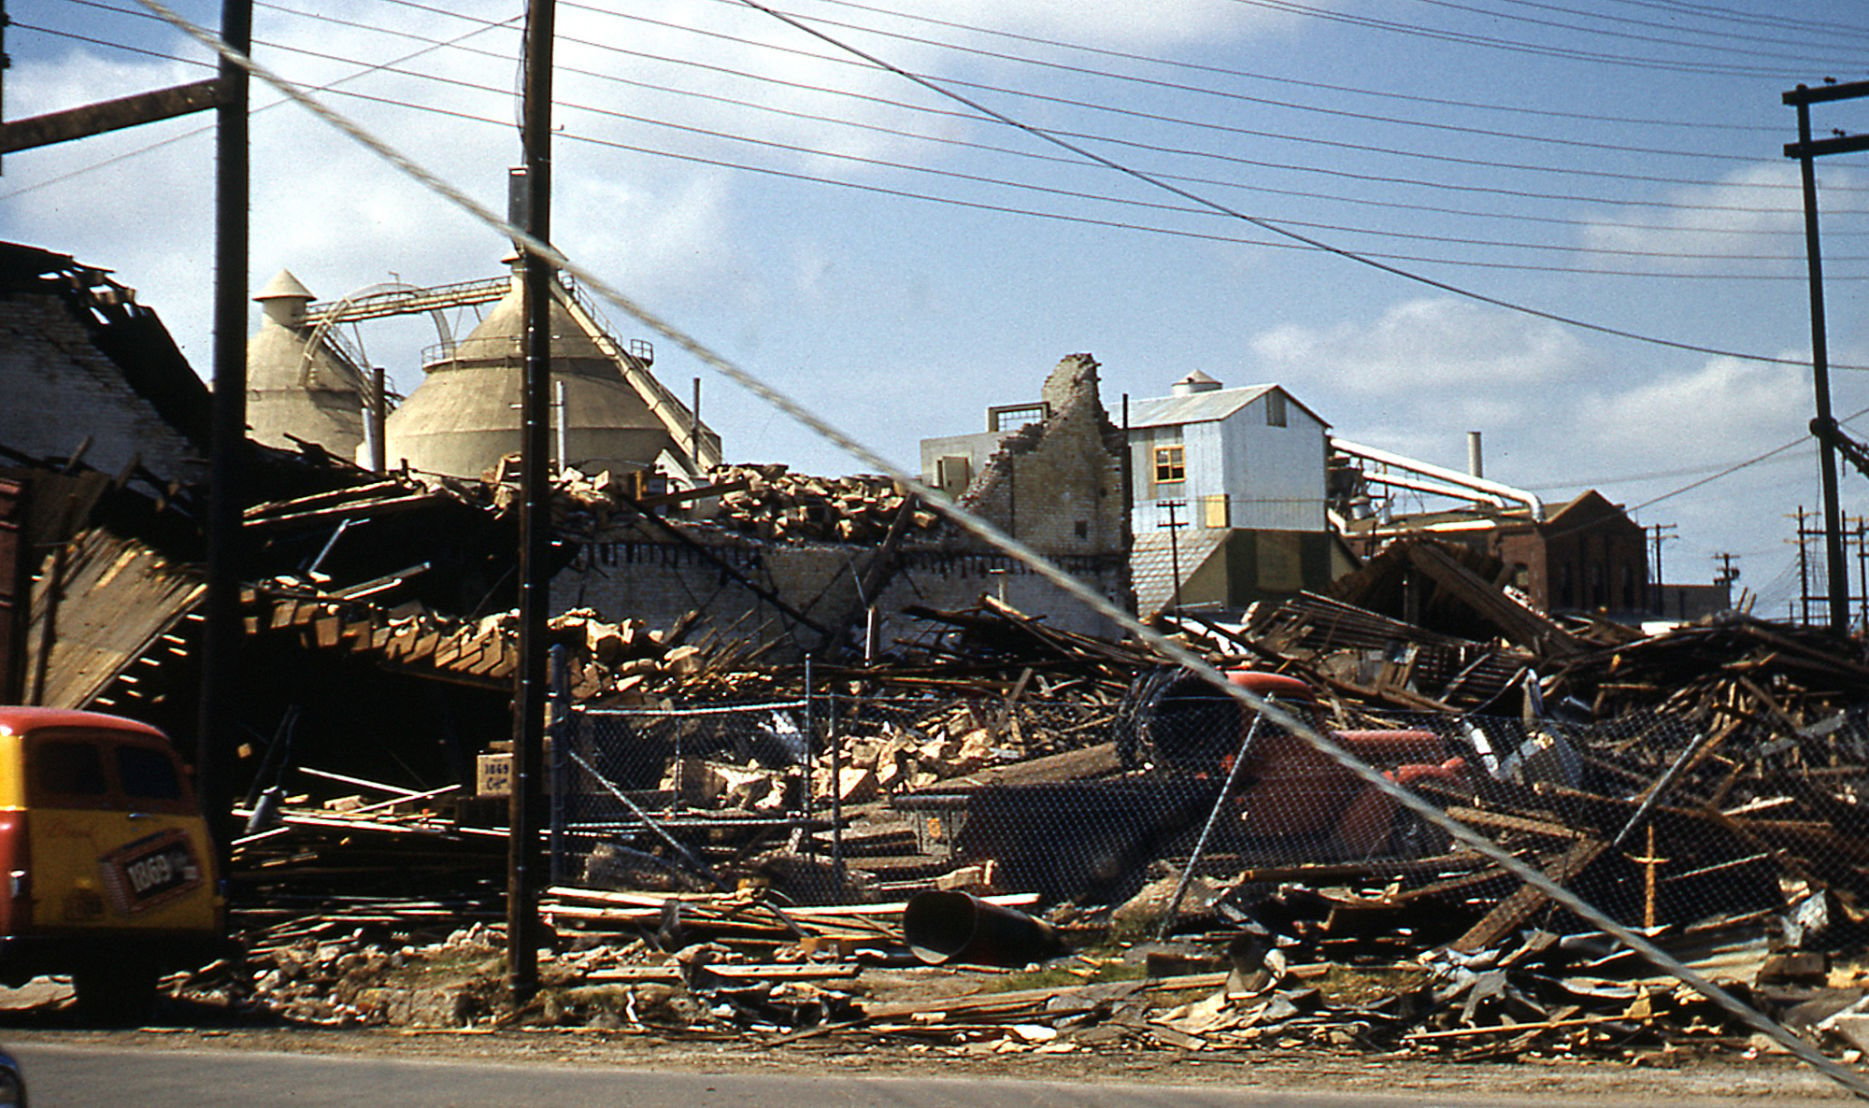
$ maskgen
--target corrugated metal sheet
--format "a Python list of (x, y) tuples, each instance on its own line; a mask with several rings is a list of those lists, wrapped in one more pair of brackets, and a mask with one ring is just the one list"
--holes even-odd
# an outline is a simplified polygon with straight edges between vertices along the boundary
[(1277, 385), (1264, 384), (1251, 386), (1132, 401), (1128, 425), (1133, 428), (1140, 427), (1175, 425), (1222, 420), (1274, 389)]

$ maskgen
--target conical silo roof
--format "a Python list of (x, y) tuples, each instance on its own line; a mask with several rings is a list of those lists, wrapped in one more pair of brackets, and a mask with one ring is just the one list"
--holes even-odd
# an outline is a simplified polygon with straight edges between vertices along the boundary
[[(516, 272), (512, 287), (472, 332), (424, 367), (424, 381), (389, 418), (386, 436), (389, 460), (425, 471), (464, 477), (480, 477), (520, 447), (526, 323), (522, 280)], [(688, 458), (692, 415), (654, 381), (645, 365), (626, 352), (555, 282), (552, 308), (553, 444), (559, 442), (559, 423), (566, 424), (567, 457), (559, 460), (587, 471), (649, 469), (665, 451)], [(556, 410), (559, 386), (563, 389), (564, 409)], [(718, 439), (712, 439), (714, 458), (718, 459)]]
[(264, 319), (247, 344), (248, 421), (253, 439), (267, 445), (293, 449), (293, 438), (315, 443), (342, 457), (353, 457), (364, 438), (363, 408), (366, 391), (361, 371), (306, 321), (306, 308), (313, 296), (288, 270), (281, 270), (254, 299), (265, 306)]

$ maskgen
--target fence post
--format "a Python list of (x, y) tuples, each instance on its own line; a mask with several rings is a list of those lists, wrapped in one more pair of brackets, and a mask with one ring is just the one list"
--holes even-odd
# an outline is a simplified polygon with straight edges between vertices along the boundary
[(567, 747), (575, 730), (573, 726), (567, 649), (564, 644), (556, 644), (550, 650), (550, 689), (553, 707), (547, 732), (549, 757), (548, 772), (550, 799), (549, 872), (551, 885), (565, 884), (565, 843), (569, 794)]
[(813, 658), (808, 653), (803, 660), (803, 728), (806, 748), (805, 753), (806, 780), (801, 805), (803, 820), (808, 823), (813, 813), (813, 802), (812, 785), (815, 778), (818, 745), (815, 725), (813, 691)]

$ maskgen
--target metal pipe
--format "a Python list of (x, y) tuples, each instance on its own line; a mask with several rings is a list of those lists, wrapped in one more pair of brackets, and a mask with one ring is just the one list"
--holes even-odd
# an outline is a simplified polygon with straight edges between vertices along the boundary
[(561, 380), (553, 383), (556, 438), (556, 455), (558, 471), (562, 472), (570, 466), (568, 404), (567, 383)]
[(1415, 459), (1390, 451), (1353, 442), (1332, 436), (1328, 441), (1330, 449), (1339, 453), (1405, 469), (1455, 485), (1473, 489), (1525, 504), (1530, 510), (1534, 521), (1543, 522), (1545, 518), (1544, 502), (1532, 492)]
[(371, 381), (370, 414), (371, 432), (370, 467), (373, 472), (384, 473), (388, 470), (386, 434), (387, 406), (386, 375), (383, 366), (373, 367)]
[[(1263, 714), (1256, 714), (1242, 741), (1224, 783), (1187, 863), (1184, 867), (1158, 929), (1157, 936), (1158, 941), (1165, 939), (1190, 883), (1195, 869), (1228, 798), (1232, 793), (1244, 762), (1264, 718)], [(1265, 699), (1268, 706), (1277, 699), (1269, 696)]]

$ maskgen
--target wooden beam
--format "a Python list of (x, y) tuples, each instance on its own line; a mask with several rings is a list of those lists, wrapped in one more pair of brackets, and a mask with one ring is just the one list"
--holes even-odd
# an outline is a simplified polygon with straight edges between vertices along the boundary
[(11, 153), (105, 133), (218, 107), (221, 100), (219, 80), (209, 79), (0, 124), (0, 153)]

